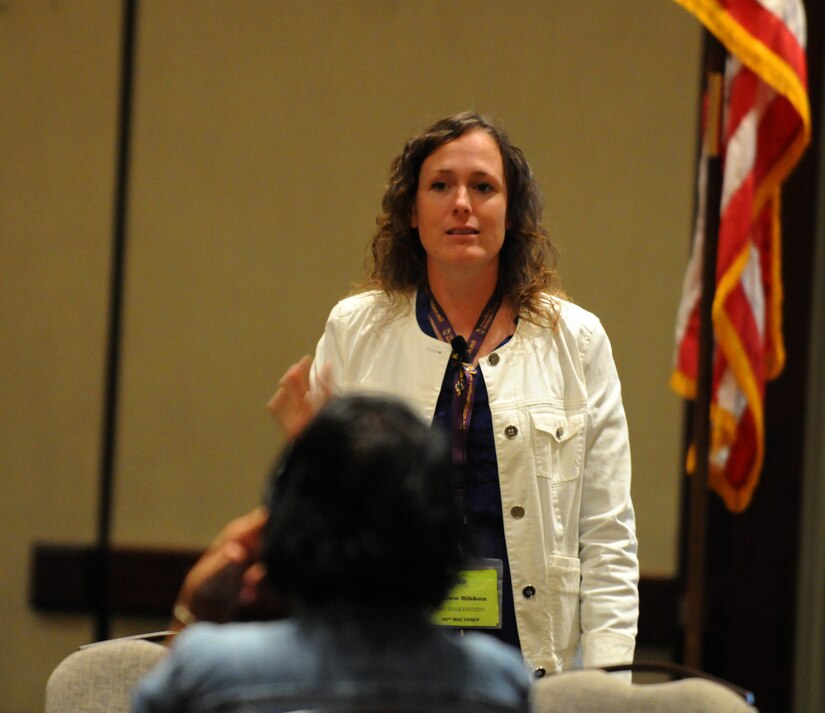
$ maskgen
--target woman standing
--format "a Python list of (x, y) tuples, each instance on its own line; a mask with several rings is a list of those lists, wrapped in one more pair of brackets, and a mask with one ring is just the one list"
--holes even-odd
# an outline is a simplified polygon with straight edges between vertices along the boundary
[(519, 647), (537, 676), (579, 665), (594, 666), (632, 662), (638, 613), (635, 521), (630, 495), (630, 454), (620, 386), (607, 336), (596, 317), (564, 299), (553, 270), (544, 261), (556, 254), (541, 223), (539, 191), (524, 156), (498, 127), (480, 115), (463, 113), (442, 120), (409, 142), (393, 163), (373, 244), (368, 290), (341, 301), (332, 311), (312, 362), (307, 357), (287, 372), (269, 406), (291, 436), (300, 431), (317, 402), (334, 390), (392, 393), (414, 406), (423, 417), (449, 434), (456, 474), (454, 486), (463, 500), (470, 556), (502, 561), (501, 628), (489, 632)]

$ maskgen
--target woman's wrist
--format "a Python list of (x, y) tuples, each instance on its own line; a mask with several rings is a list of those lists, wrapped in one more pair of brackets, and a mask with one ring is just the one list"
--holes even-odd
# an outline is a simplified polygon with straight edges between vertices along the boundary
[(193, 613), (187, 604), (183, 600), (178, 600), (174, 605), (172, 613), (174, 621), (180, 624), (182, 628), (189, 626), (197, 622), (198, 618)]
[(198, 619), (193, 613), (188, 605), (183, 599), (178, 599), (172, 607), (172, 616), (168, 626), (169, 633), (164, 642), (165, 646), (171, 646), (175, 636), (188, 626), (198, 621)]

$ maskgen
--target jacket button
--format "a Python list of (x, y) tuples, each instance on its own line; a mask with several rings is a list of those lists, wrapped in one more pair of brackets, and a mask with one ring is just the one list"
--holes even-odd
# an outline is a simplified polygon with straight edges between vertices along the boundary
[(488, 360), (489, 364), (492, 366), (496, 366), (499, 362), (500, 358), (498, 354), (494, 352), (489, 355)]
[(559, 427), (558, 427), (555, 434), (557, 439), (561, 439), (564, 434), (564, 430), (561, 426)]
[(520, 505), (516, 505), (511, 508), (511, 513), (512, 517), (516, 519), (520, 519), (524, 517), (525, 512), (524, 508)]
[(513, 425), (509, 425), (504, 429), (505, 436), (509, 439), (514, 439), (518, 433), (517, 427)]
[(546, 669), (543, 667), (539, 667), (535, 669), (533, 673), (535, 678), (543, 678), (546, 674)]
[(532, 598), (536, 594), (536, 590), (534, 586), (530, 585), (524, 587), (522, 591), (523, 596), (528, 599)]

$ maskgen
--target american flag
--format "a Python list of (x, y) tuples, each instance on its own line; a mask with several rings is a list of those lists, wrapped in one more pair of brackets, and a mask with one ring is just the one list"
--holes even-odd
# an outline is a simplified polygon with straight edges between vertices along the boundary
[[(712, 312), (715, 345), (712, 382), (710, 458), (708, 484), (734, 513), (746, 509), (758, 482), (764, 456), (764, 397), (766, 380), (777, 377), (784, 365), (785, 355), (781, 329), (782, 308), (780, 190), (811, 138), (805, 50), (806, 27), (804, 8), (800, 0), (674, 0), (696, 16), (727, 49), (721, 146), (723, 174), (715, 294)], [(707, 156), (703, 154), (699, 170), (699, 205), (691, 257), (685, 279), (676, 328), (676, 359), (670, 386), (685, 398), (695, 398), (698, 367), (698, 312), (702, 253), (705, 241), (704, 212)]]

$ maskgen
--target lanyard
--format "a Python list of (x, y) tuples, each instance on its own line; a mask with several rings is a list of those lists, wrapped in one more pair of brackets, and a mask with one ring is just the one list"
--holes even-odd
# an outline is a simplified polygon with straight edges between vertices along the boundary
[(429, 302), (428, 319), (435, 333), (444, 341), (450, 343), (453, 349), (448, 368), (452, 368), (455, 372), (452, 391), (452, 421), (451, 428), (452, 460), (455, 465), (466, 465), (467, 439), (475, 393), (474, 380), (478, 369), (472, 363), (496, 315), (501, 303), (501, 296), (498, 290), (493, 293), (478, 319), (468, 342), (455, 332), (429, 288), (425, 287)]

